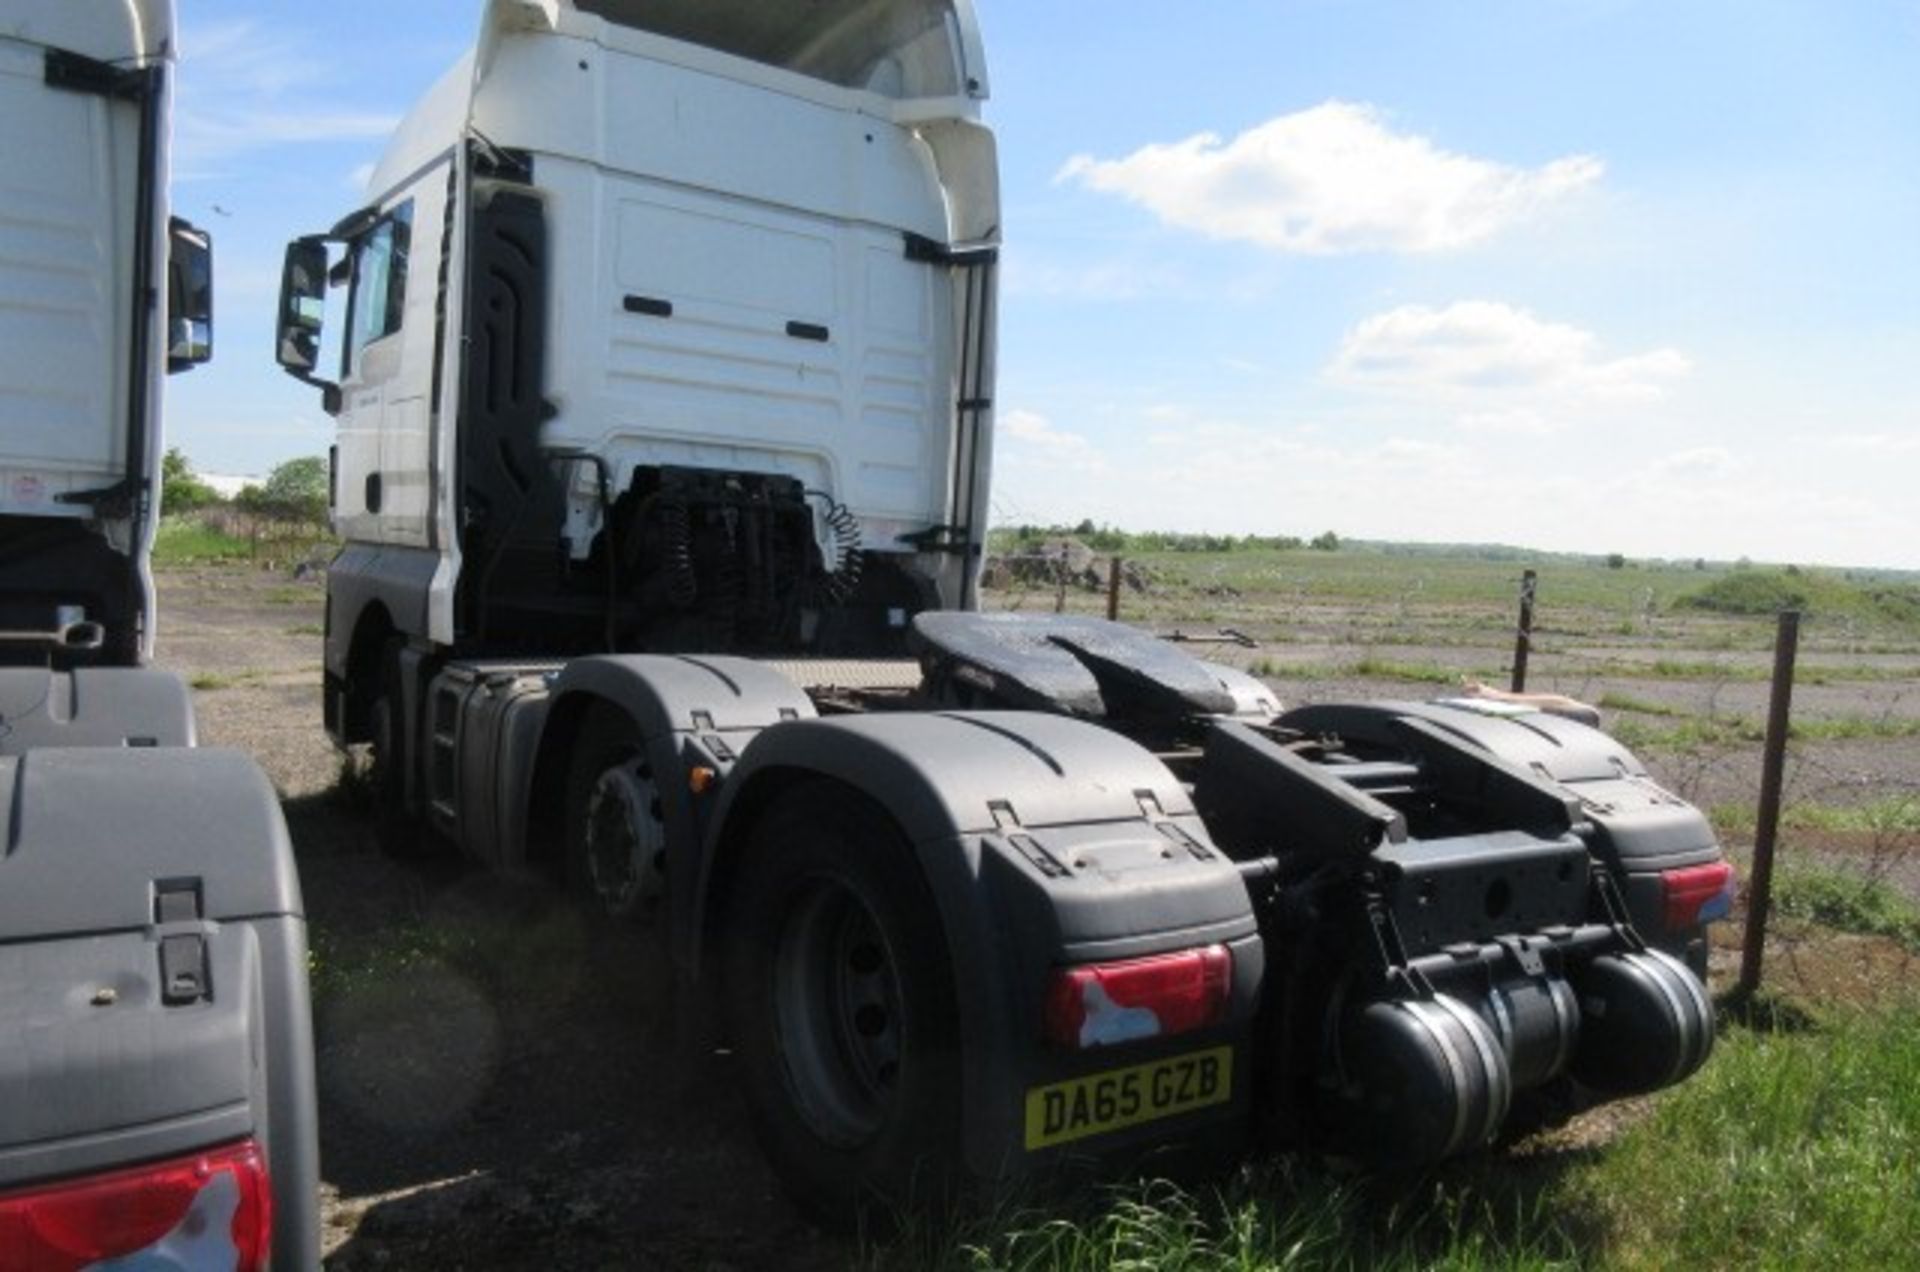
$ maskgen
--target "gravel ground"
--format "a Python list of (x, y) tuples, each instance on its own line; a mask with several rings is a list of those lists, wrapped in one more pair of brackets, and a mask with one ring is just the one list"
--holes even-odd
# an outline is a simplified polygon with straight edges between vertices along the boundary
[[(320, 720), (322, 582), (251, 570), (205, 569), (163, 574), (160, 661), (194, 682), (203, 744), (244, 748), (260, 761), (282, 795), (298, 853), (314, 945), (327, 1261), (330, 1268), (842, 1267), (859, 1251), (812, 1228), (782, 1197), (754, 1144), (727, 1056), (672, 1038), (658, 965), (636, 933), (588, 920), (543, 879), (500, 878), (447, 863), (399, 863), (379, 853)], [(1842, 804), (1897, 793), (1920, 796), (1920, 738), (1796, 745), (1788, 797)], [(1536, 663), (1535, 686), (1589, 697), (1613, 690), (1687, 710), (1760, 715), (1766, 686), (1752, 682), (1596, 681), (1545, 657)], [(1701, 805), (1751, 804), (1759, 777), (1757, 747), (1647, 754), (1660, 778)], [(1805, 685), (1796, 700), (1805, 716), (1920, 716), (1920, 679)], [(1279, 679), (1275, 687), (1289, 705), (1338, 699), (1429, 696), (1437, 686), (1390, 681)], [(1379, 657), (1497, 668), (1504, 650), (1484, 643), (1368, 647)], [(1285, 643), (1260, 653), (1277, 661), (1340, 664), (1357, 656), (1352, 646)], [(1906, 979), (1912, 960), (1873, 943), (1837, 959), (1844, 968), (1889, 966)], [(1920, 849), (1896, 843), (1890, 876), (1920, 894)], [(1836, 962), (1831, 948), (1787, 940), (1785, 971)], [(1605, 1118), (1568, 1132), (1578, 1141), (1606, 1134)], [(1863, 856), (1862, 845), (1830, 844), (1808, 850)], [(1730, 974), (1729, 949), (1716, 954), (1717, 976)]]

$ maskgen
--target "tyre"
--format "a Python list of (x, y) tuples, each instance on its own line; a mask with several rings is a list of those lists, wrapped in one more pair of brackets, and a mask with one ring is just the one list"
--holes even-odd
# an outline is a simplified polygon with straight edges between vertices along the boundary
[(406, 804), (406, 727), (400, 667), (401, 639), (390, 638), (380, 653), (377, 687), (368, 711), (372, 738), (367, 776), (375, 825), (375, 838), (382, 851), (397, 859), (418, 860), (438, 855), (439, 842)]
[(566, 870), (569, 887), (610, 918), (658, 924), (666, 908), (667, 828), (652, 766), (635, 725), (624, 711), (600, 702), (589, 709), (577, 734), (566, 790)]
[(744, 1068), (745, 1087), (757, 1134), (786, 1188), (823, 1222), (838, 1227), (891, 1220), (904, 1207), (943, 1209), (959, 1179), (960, 1043), (952, 968), (935, 902), (910, 846), (877, 806), (845, 788), (820, 784), (796, 788), (778, 799), (757, 825), (735, 878), (724, 952), (730, 1031)]

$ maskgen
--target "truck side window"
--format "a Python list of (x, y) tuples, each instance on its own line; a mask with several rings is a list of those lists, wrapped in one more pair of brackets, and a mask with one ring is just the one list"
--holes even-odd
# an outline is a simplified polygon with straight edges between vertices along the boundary
[(367, 344), (400, 330), (403, 318), (411, 234), (412, 200), (407, 201), (395, 208), (355, 243), (348, 357), (357, 359), (360, 350)]

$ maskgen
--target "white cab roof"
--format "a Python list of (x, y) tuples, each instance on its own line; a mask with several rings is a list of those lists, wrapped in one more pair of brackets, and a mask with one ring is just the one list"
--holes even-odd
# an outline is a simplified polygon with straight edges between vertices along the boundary
[(82, 54), (100, 61), (122, 62), (172, 57), (175, 23), (172, 0), (11, 0), (0, 13), (0, 36)]

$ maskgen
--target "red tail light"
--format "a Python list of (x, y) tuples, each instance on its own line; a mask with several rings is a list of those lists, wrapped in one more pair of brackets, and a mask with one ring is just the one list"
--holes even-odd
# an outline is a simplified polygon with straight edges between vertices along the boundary
[(1064, 1048), (1079, 1049), (1193, 1031), (1225, 1020), (1230, 1000), (1232, 963), (1230, 951), (1221, 944), (1169, 954), (1056, 969), (1049, 980), (1044, 1011), (1044, 1034), (1049, 1041)]
[(1731, 863), (1721, 862), (1666, 871), (1661, 876), (1664, 889), (1664, 919), (1668, 930), (1683, 929), (1725, 918), (1730, 913), (1734, 894), (1734, 875)]
[(267, 1171), (257, 1146), (250, 1141), (202, 1154), (0, 1195), (0, 1265), (8, 1272), (76, 1272), (104, 1260), (142, 1254), (156, 1267), (229, 1268), (252, 1272), (265, 1266), (270, 1252), (271, 1193)]

